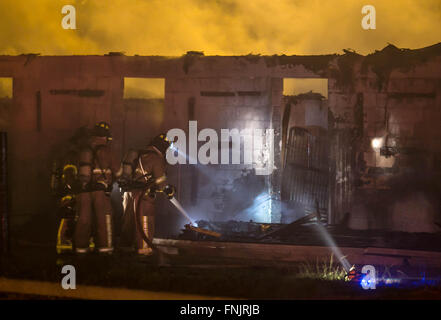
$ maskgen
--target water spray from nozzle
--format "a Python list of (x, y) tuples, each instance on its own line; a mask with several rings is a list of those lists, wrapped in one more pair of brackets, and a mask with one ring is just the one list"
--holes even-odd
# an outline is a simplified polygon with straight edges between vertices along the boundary
[(317, 229), (326, 243), (337, 258), (340, 263), (347, 273), (351, 270), (351, 265), (347, 259), (343, 254), (340, 249), (337, 245), (332, 237), (319, 221), (318, 221), (317, 225)]
[(181, 205), (178, 200), (174, 197), (170, 199), (170, 202), (185, 216), (192, 226), (196, 226), (196, 225), (187, 213), (186, 211)]

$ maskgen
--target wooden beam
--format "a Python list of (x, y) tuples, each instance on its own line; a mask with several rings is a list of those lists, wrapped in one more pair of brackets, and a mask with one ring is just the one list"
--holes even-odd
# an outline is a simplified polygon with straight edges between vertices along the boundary
[[(278, 262), (298, 262), (322, 260), (328, 260), (333, 252), (333, 248), (324, 246), (304, 246), (288, 244), (246, 243), (236, 242), (194, 241), (186, 240), (154, 239), (154, 243), (158, 246), (173, 247), (188, 254), (204, 256), (213, 256), (227, 258), (245, 259), (259, 261), (263, 262), (267, 261)], [(382, 248), (369, 248), (339, 247), (342, 253), (351, 264), (364, 265), (368, 264), (379, 265), (400, 265), (406, 262), (412, 265), (423, 265), (433, 267), (441, 267), (441, 252), (436, 252)]]

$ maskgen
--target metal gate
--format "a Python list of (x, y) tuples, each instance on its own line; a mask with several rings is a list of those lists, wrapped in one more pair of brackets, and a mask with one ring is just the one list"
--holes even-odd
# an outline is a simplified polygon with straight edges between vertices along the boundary
[(289, 132), (286, 148), (282, 181), (282, 201), (293, 204), (297, 207), (303, 208), (306, 212), (315, 210), (317, 201), (319, 206), (320, 212), (323, 218), (327, 218), (328, 196), (329, 166), (329, 149), (327, 136), (319, 135), (312, 135), (308, 130), (298, 127), (292, 127)]

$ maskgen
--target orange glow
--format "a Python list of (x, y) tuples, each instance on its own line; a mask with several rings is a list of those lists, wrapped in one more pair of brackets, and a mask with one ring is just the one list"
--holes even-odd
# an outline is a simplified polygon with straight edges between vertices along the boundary
[[(375, 5), (377, 14), (377, 29), (366, 31), (361, 28), (361, 8), (367, 1), (353, 0), (256, 0), (250, 1), (228, 0), (140, 0), (136, 1), (118, 0), (1, 0), (0, 5), (0, 54), (40, 53), (47, 55), (102, 54), (112, 51), (123, 51), (129, 55), (181, 55), (190, 50), (204, 51), (206, 55), (235, 55), (252, 53), (271, 54), (319, 54), (340, 52), (344, 48), (351, 48), (363, 54), (382, 48), (389, 42), (399, 47), (414, 48), (427, 46), (441, 41), (441, 2), (437, 0), (369, 0), (368, 4)], [(66, 3), (76, 6), (77, 30), (65, 30), (61, 28), (61, 9)]]

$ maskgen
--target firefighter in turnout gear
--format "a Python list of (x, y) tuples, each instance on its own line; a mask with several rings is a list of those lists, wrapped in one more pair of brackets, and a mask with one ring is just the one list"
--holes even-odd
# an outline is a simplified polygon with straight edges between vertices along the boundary
[(57, 203), (57, 216), (60, 220), (58, 229), (56, 249), (58, 254), (72, 251), (72, 240), (75, 224), (75, 210), (76, 194), (79, 190), (78, 177), (78, 158), (80, 150), (84, 147), (87, 141), (89, 132), (84, 126), (76, 132), (74, 136), (61, 146), (57, 146), (55, 152), (57, 155), (53, 162), (53, 167), (51, 179), (51, 188)]
[(155, 197), (157, 192), (163, 192), (170, 199), (174, 196), (175, 188), (166, 183), (166, 161), (165, 157), (167, 149), (172, 145), (164, 133), (153, 139), (148, 147), (144, 150), (129, 150), (123, 159), (121, 176), (119, 178), (119, 183), (121, 188), (124, 192), (123, 197), (123, 204), (124, 212), (122, 220), (122, 225), (121, 246), (124, 248), (135, 248), (138, 254), (143, 255), (148, 255), (152, 254), (152, 249), (144, 239), (147, 238), (150, 242), (153, 240), (155, 224)]
[(88, 147), (82, 149), (79, 155), (79, 162), (78, 177), (80, 185), (80, 190), (76, 197), (77, 218), (74, 236), (75, 251), (79, 254), (89, 252), (89, 239), (92, 233), (92, 229), (94, 226), (94, 239), (96, 250), (100, 253), (109, 253), (113, 252), (112, 236), (112, 209), (111, 205), (110, 194), (112, 187), (114, 168), (113, 166), (110, 145), (111, 138), (109, 125), (105, 122), (101, 122), (96, 124), (92, 131)]

